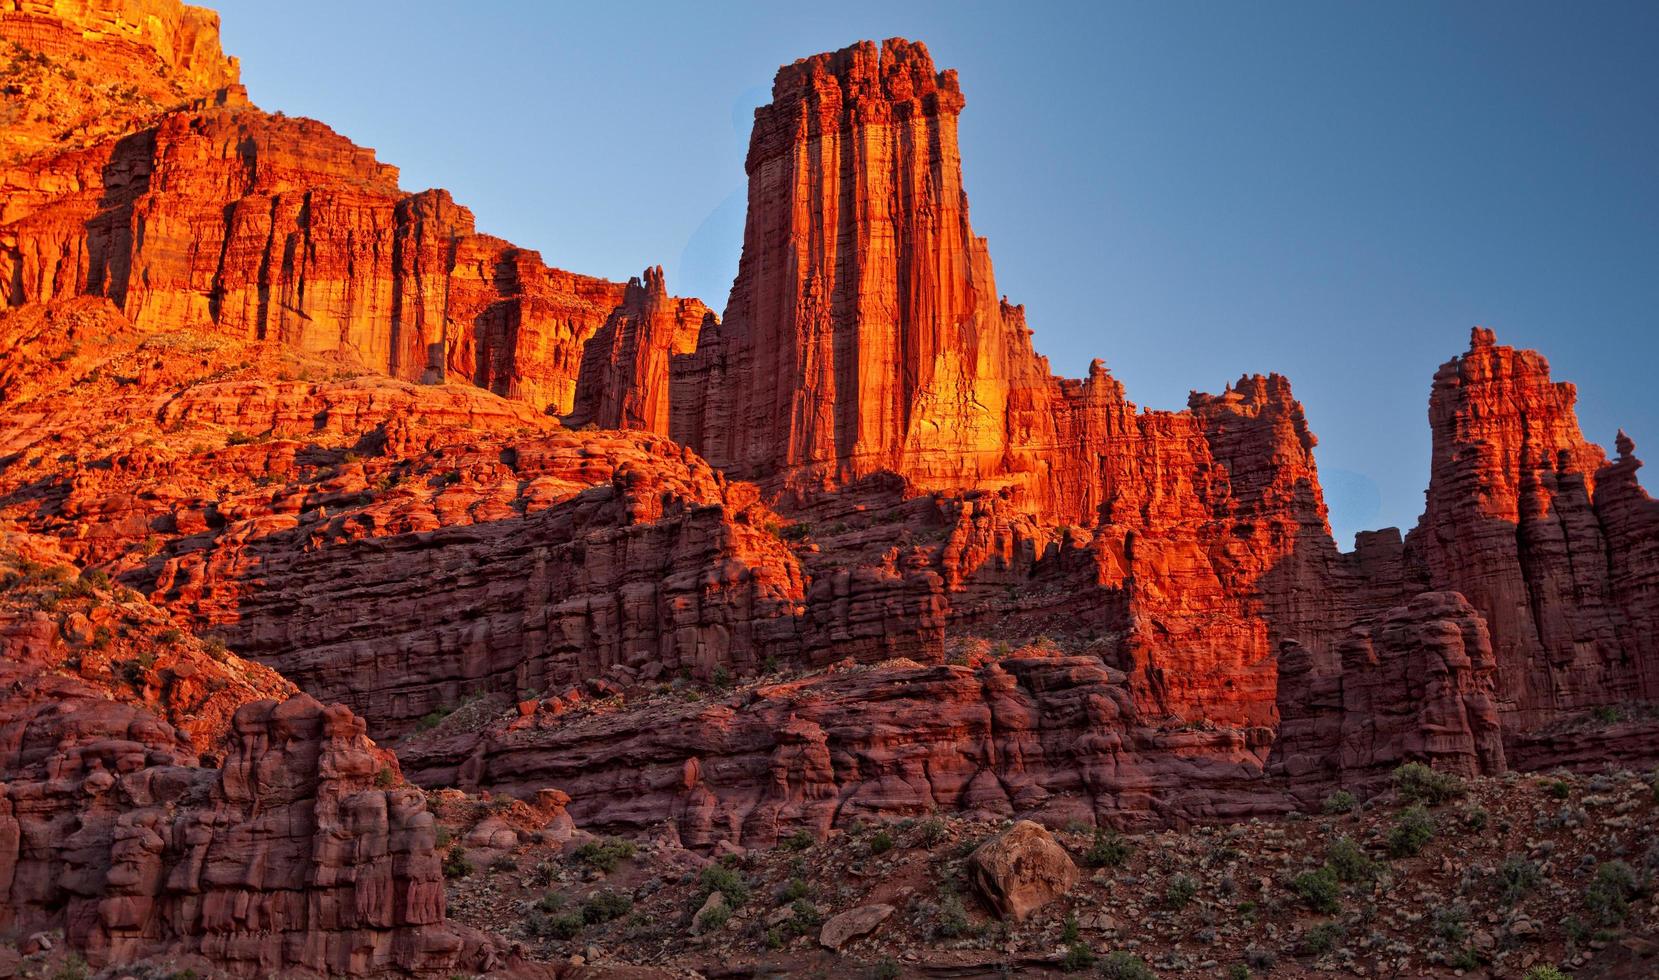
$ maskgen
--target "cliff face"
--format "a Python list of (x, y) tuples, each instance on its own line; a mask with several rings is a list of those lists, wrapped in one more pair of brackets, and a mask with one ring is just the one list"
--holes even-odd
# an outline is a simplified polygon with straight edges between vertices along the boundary
[[(997, 297), (987, 246), (969, 227), (955, 132), (962, 92), (917, 43), (862, 44), (784, 67), (755, 122), (744, 252), (723, 322), (697, 301), (670, 297), (660, 266), (625, 285), (546, 268), (536, 255), (484, 235), (444, 191), (403, 194), (395, 170), (321, 125), (248, 107), (202, 13), (156, 2), (0, 3), (0, 27), (33, 51), (13, 98), (77, 98), (99, 117), (67, 133), (8, 129), (0, 177), (0, 677), (22, 693), (0, 708), (0, 926), (57, 928), (102, 963), (169, 949), (203, 953), (235, 972), (426, 973), (489, 968), (501, 951), (448, 924), (425, 805), (370, 736), (389, 739), (422, 786), (561, 800), (585, 829), (658, 833), (697, 848), (760, 843), (869, 816), (945, 811), (1143, 826), (1281, 814), (1341, 786), (1370, 794), (1406, 759), (1466, 773), (1654, 756), (1659, 729), (1644, 712), (1591, 731), (1588, 710), (1659, 697), (1659, 510), (1638, 482), (1634, 444), (1621, 434), (1612, 462), (1578, 433), (1571, 386), (1551, 382), (1541, 356), (1498, 346), (1487, 331), (1435, 377), (1433, 477), (1420, 527), (1369, 533), (1348, 556), (1331, 542), (1308, 422), (1285, 377), (1249, 375), (1174, 412), (1139, 410), (1100, 360), (1083, 380), (1052, 377), (1017, 306)], [(153, 78), (127, 109), (59, 69), (81, 59)]]
[(1536, 353), (1498, 345), (1491, 331), (1475, 328), (1469, 352), (1443, 365), (1436, 375), (1430, 405), (1434, 458), (1425, 514), (1406, 544), (1413, 572), (1433, 588), (1460, 590), (1486, 616), (1500, 669), (1502, 706), (1525, 725), (1558, 713), (1657, 695), (1651, 644), (1655, 611), (1642, 584), (1653, 579), (1654, 506), (1635, 481), (1634, 445), (1621, 435), (1619, 460), (1610, 466), (1600, 448), (1582, 439), (1574, 410), (1576, 392), (1572, 384), (1551, 382), (1547, 362)]
[(41, 151), (76, 146), (114, 134), (128, 133), (159, 112), (194, 102), (240, 99), (238, 62), (221, 52), (217, 13), (167, 0), (0, 0), (0, 43), (9, 48), (10, 62), (0, 69), (0, 166)]

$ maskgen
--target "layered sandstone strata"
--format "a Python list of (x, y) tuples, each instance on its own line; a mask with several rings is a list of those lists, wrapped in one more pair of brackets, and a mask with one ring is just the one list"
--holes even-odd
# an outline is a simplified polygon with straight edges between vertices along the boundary
[(1635, 479), (1634, 443), (1621, 437), (1618, 460), (1610, 465), (1601, 449), (1581, 437), (1574, 409), (1576, 391), (1570, 383), (1551, 381), (1547, 362), (1537, 353), (1499, 345), (1490, 330), (1474, 329), (1469, 351), (1439, 368), (1430, 401), (1433, 461), (1425, 514), (1407, 541), (1408, 569), (1428, 587), (1461, 591), (1487, 619), (1499, 668), (1501, 705), (1523, 727), (1566, 712), (1630, 700), (1659, 698), (1654, 641), (1657, 611), (1643, 584), (1655, 578), (1653, 543), (1659, 532), (1659, 512)]
[(8, 63), (0, 68), (0, 166), (33, 154), (129, 132), (159, 112), (194, 102), (239, 99), (237, 60), (221, 53), (218, 14), (171, 0), (0, 0), (0, 44), (8, 48)]
[(570, 427), (594, 426), (603, 429), (636, 429), (668, 435), (670, 427), (670, 358), (694, 351), (700, 330), (715, 322), (712, 312), (698, 300), (674, 299), (667, 294), (662, 267), (658, 266), (629, 281), (621, 303), (585, 346), (571, 413), (565, 420)]

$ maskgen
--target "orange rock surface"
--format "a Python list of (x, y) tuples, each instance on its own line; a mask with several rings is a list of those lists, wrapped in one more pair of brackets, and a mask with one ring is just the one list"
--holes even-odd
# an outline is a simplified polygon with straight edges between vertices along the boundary
[(1509, 767), (1659, 762), (1659, 727), (1647, 713), (1595, 728), (1590, 711), (1659, 698), (1659, 508), (1638, 483), (1634, 443), (1621, 433), (1612, 460), (1578, 433), (1571, 386), (1550, 381), (1544, 360), (1482, 332), (1435, 376), (1429, 411), (1435, 449), (1426, 511), (1416, 530), (1366, 532), (1347, 555), (1330, 538), (1309, 424), (1285, 377), (1250, 375), (1175, 412), (1139, 410), (1100, 360), (1079, 380), (1053, 377), (1019, 308), (997, 295), (987, 243), (971, 232), (955, 132), (962, 89), (916, 42), (864, 43), (782, 67), (751, 138), (745, 248), (724, 316), (669, 294), (660, 266), (625, 285), (547, 268), (536, 255), (475, 231), (471, 214), (441, 191), (404, 194), (394, 169), (317, 122), (265, 114), (244, 100), (209, 13), (162, 0), (0, 1), (0, 31), (31, 54), (7, 77), (0, 182), (0, 673), (23, 692), (0, 709), (0, 925), (61, 929), (98, 964), (169, 951), (202, 954), (233, 972), (424, 973), (487, 969), (512, 953), (448, 924), (425, 801), (402, 782), (560, 802), (562, 828), (655, 835), (700, 849), (770, 844), (800, 829), (819, 835), (856, 818), (934, 811), (1145, 827), (1285, 814), (1342, 787), (1370, 794), (1405, 760), (1476, 775)]

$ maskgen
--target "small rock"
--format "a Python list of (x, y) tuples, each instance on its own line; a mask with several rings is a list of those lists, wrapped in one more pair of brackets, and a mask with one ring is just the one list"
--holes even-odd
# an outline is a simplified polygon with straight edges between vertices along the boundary
[(876, 904), (856, 908), (837, 914), (825, 922), (820, 932), (819, 943), (830, 950), (838, 950), (851, 940), (871, 933), (894, 912), (894, 907), (886, 904)]

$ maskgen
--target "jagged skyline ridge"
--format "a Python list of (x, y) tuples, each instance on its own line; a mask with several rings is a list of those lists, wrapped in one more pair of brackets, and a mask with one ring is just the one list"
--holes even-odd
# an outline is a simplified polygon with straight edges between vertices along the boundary
[[(1637, 267), (1655, 248), (1655, 194), (1638, 176), (1659, 135), (1641, 108), (1656, 85), (1634, 39), (1653, 12), (1627, 6), (1568, 21), (1539, 8), (1508, 10), (1500, 29), (1483, 6), (1442, 15), (1442, 32), (1408, 30), (1411, 16), (1333, 8), (1156, 18), (1117, 8), (1063, 12), (1072, 29), (1039, 19), (1009, 24), (973, 7), (946, 17), (925, 8), (896, 15), (849, 3), (831, 12), (708, 12), (691, 24), (671, 10), (647, 10), (628, 25), (637, 60), (682, 66), (591, 83), (604, 53), (579, 43), (590, 15), (505, 7), (482, 12), (422, 7), (405, 28), (367, 8), (316, 14), (401, 34), (399, 44), (345, 56), (351, 31), (306, 40), (315, 70), (297, 78), (271, 50), (295, 43), (306, 19), (233, 2), (223, 7), (228, 50), (243, 55), (253, 98), (263, 106), (317, 116), (403, 166), (407, 187), (447, 186), (478, 212), (480, 229), (541, 250), (551, 264), (621, 279), (661, 262), (671, 291), (721, 307), (736, 267), (749, 108), (765, 102), (771, 69), (803, 53), (899, 34), (922, 40), (967, 79), (961, 131), (976, 230), (990, 238), (1001, 289), (1027, 308), (1037, 347), (1063, 376), (1084, 377), (1090, 358), (1103, 356), (1139, 405), (1178, 409), (1189, 389), (1216, 390), (1243, 370), (1284, 372), (1308, 408), (1340, 546), (1359, 528), (1411, 524), (1421, 509), (1430, 451), (1420, 423), (1428, 392), (1421, 382), (1476, 322), (1496, 328), (1503, 341), (1550, 351), (1557, 376), (1580, 383), (1585, 434), (1608, 450), (1620, 425), (1639, 440), (1659, 429), (1659, 414), (1638, 388), (1659, 290)], [(418, 65), (448, 44), (495, 52), (476, 87), (421, 79)], [(602, 124), (609, 135), (602, 154), (532, 151)], [(508, 84), (544, 95), (490, 106), (479, 95)], [(431, 111), (439, 111), (454, 139), (432, 140)], [(684, 38), (719, 34), (731, 43), (686, 46)], [(394, 80), (407, 97), (366, 99)], [(618, 115), (642, 113), (653, 125), (616, 126)], [(506, 130), (525, 153), (499, 153)]]

